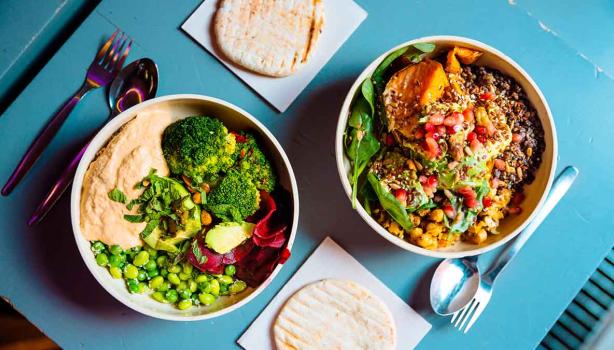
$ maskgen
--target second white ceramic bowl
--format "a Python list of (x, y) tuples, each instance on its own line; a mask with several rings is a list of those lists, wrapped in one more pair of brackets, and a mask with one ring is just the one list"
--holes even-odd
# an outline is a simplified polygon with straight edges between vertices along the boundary
[(287, 249), (291, 250), (296, 234), (298, 222), (299, 204), (296, 180), (290, 163), (282, 147), (268, 129), (249, 113), (230, 103), (215, 98), (199, 95), (184, 94), (159, 97), (137, 105), (125, 111), (108, 122), (97, 134), (91, 142), (78, 167), (74, 180), (71, 195), (71, 218), (74, 235), (79, 251), (88, 269), (104, 289), (125, 305), (143, 314), (162, 319), (177, 321), (190, 321), (208, 319), (226, 314), (243, 306), (263, 291), (284, 265), (279, 264), (264, 282), (256, 288), (249, 288), (237, 295), (221, 298), (208, 307), (201, 306), (182, 311), (173, 306), (155, 301), (148, 296), (129, 293), (122, 279), (113, 279), (106, 268), (98, 266), (90, 249), (90, 242), (83, 238), (80, 227), (80, 209), (82, 182), (86, 171), (96, 154), (107, 142), (114, 133), (139, 113), (154, 108), (166, 110), (176, 119), (180, 119), (195, 115), (205, 115), (217, 117), (231, 130), (250, 130), (258, 134), (268, 155), (276, 169), (280, 185), (291, 194), (292, 204), (292, 221), (287, 245)]
[(391, 234), (366, 212), (361, 205), (357, 202), (357, 210), (359, 214), (373, 230), (392, 243), (406, 250), (426, 256), (442, 258), (450, 258), (482, 254), (500, 246), (519, 234), (522, 230), (532, 219), (548, 193), (555, 173), (557, 154), (557, 140), (555, 128), (551, 112), (545, 98), (539, 88), (527, 73), (513, 60), (501, 52), (481, 42), (467, 38), (452, 36), (431, 36), (408, 41), (397, 46), (384, 53), (375, 60), (361, 73), (352, 86), (346, 97), (341, 109), (337, 126), (335, 143), (336, 159), (338, 170), (344, 190), (350, 199), (352, 190), (348, 177), (351, 168), (349, 160), (345, 154), (343, 142), (351, 105), (362, 83), (389, 54), (400, 48), (419, 43), (432, 43), (436, 45), (436, 49), (430, 56), (435, 56), (444, 52), (454, 46), (459, 46), (477, 49), (484, 53), (475, 64), (496, 69), (516, 80), (523, 88), (529, 100), (536, 110), (544, 130), (545, 151), (542, 155), (542, 162), (535, 175), (535, 181), (525, 188), (526, 197), (521, 206), (523, 210), (521, 214), (507, 217), (501, 222), (498, 235), (491, 235), (483, 244), (477, 245), (461, 242), (453, 246), (436, 250), (428, 250), (412, 244)]

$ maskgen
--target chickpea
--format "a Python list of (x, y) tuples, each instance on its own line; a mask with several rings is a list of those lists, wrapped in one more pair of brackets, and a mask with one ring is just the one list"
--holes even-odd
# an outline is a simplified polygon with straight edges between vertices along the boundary
[(481, 229), (481, 230), (474, 234), (470, 234), (469, 238), (472, 243), (476, 244), (480, 244), (484, 242), (487, 238), (487, 232), (483, 229)]
[(206, 226), (211, 224), (212, 220), (211, 214), (206, 211), (207, 210), (202, 210), (201, 213), (201, 221), (202, 225)]
[(433, 222), (429, 223), (428, 223), (426, 227), (426, 233), (431, 235), (435, 236), (439, 235), (442, 231), (442, 226), (436, 223), (431, 223)]
[(432, 245), (437, 243), (436, 242), (431, 235), (422, 235), (417, 241), (417, 245), (424, 248), (428, 248), (434, 246)]
[(416, 227), (410, 231), (410, 239), (413, 241), (418, 241), (419, 238), (423, 235), (423, 231), (422, 228)]
[(431, 220), (437, 223), (441, 222), (443, 219), (444, 213), (442, 209), (436, 209), (432, 211), (431, 212), (429, 215), (430, 220)]
[(415, 214), (410, 214), (410, 219), (413, 225), (415, 226), (419, 226), (421, 222), (421, 220), (420, 216), (414, 215)]
[(392, 221), (388, 228), (388, 231), (397, 236), (402, 237), (404, 232), (398, 224), (398, 223)]

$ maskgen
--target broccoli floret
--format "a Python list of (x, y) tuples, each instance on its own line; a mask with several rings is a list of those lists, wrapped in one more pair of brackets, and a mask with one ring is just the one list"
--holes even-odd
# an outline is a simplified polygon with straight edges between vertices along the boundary
[(247, 217), (255, 213), (259, 207), (260, 197), (259, 192), (255, 185), (250, 178), (240, 171), (234, 169), (229, 171), (216, 187), (213, 188), (207, 197), (207, 201), (206, 208), (210, 211), (217, 217), (223, 221), (233, 221), (238, 222), (242, 221)]
[(192, 116), (176, 122), (167, 127), (163, 133), (162, 146), (163, 153), (172, 174), (185, 175), (197, 183), (201, 183), (211, 178), (215, 178), (219, 172), (228, 170), (234, 163), (233, 155), (236, 148), (236, 141), (234, 135), (230, 134), (225, 126), (217, 119), (205, 116)]
[(270, 193), (274, 188), (276, 184), (276, 177), (273, 169), (270, 163), (260, 148), (254, 136), (251, 133), (241, 132), (236, 135), (237, 142), (235, 152), (233, 156), (237, 163), (237, 168), (243, 173), (250, 178), (259, 190), (262, 190)]

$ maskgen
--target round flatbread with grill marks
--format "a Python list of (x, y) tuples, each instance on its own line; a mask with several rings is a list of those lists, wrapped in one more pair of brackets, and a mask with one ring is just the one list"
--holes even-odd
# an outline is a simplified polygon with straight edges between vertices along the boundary
[(342, 350), (356, 349), (371, 350), (390, 350), (395, 348), (396, 340), (396, 329), (392, 315), (385, 304), (368, 290), (352, 281), (327, 279), (306, 286), (291, 296), (281, 310), (273, 326), (274, 337), (277, 350), (337, 349)]
[(322, 0), (221, 0), (214, 21), (214, 31), (217, 43), (223, 54), (234, 63), (250, 70), (267, 76), (280, 77), (291, 75), (307, 62), (316, 44), (324, 22), (324, 12)]

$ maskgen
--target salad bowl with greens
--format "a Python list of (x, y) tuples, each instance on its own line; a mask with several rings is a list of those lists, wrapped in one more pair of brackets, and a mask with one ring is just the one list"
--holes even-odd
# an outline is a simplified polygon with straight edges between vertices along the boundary
[(340, 178), (353, 207), (372, 228), (389, 241), (406, 250), (429, 256), (446, 258), (480, 254), (495, 248), (513, 238), (531, 219), (543, 201), (552, 181), (556, 164), (557, 140), (551, 113), (542, 93), (526, 72), (511, 59), (492, 47), (470, 39), (448, 36), (434, 36), (406, 42), (384, 53), (367, 67), (352, 86), (341, 109), (336, 136), (336, 157)]
[(103, 288), (125, 305), (141, 313), (162, 319), (186, 321), (213, 318), (235, 310), (248, 302), (266, 288), (290, 256), (298, 221), (298, 197), (296, 181), (290, 164), (281, 146), (264, 126), (248, 113), (233, 105), (215, 98), (197, 95), (171, 95), (144, 102), (124, 112), (109, 122), (93, 139), (78, 167), (71, 195), (71, 218), (77, 246), (88, 268)]

